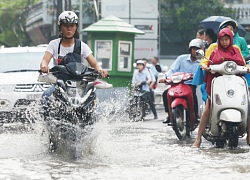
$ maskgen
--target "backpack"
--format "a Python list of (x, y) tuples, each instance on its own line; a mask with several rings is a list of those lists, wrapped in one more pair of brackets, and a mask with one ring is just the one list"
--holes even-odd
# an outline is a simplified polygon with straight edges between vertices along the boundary
[[(80, 40), (75, 38), (75, 40), (74, 49), (72, 53), (68, 53), (63, 57), (61, 62), (57, 65), (63, 65), (67, 64), (71, 62), (76, 62), (80, 63), (82, 62), (81, 55), (81, 42)], [(62, 39), (61, 38), (58, 48), (58, 56), (60, 52), (60, 48)]]

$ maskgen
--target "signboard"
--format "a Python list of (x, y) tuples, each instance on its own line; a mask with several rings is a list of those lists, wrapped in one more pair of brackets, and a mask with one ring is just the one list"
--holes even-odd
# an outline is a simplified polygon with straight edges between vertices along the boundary
[[(124, 21), (133, 25), (137, 28), (145, 32), (145, 35), (136, 35), (135, 40), (134, 54), (134, 58), (137, 59), (145, 57), (146, 58), (150, 58), (158, 55), (157, 45), (158, 43), (158, 0), (101, 0), (101, 12), (102, 18), (112, 14), (113, 15), (124, 20)], [(119, 57), (119, 62), (118, 69), (121, 71), (125, 71), (129, 69), (128, 65), (130, 60), (129, 58), (123, 55)], [(120, 48), (127, 49), (126, 44), (120, 44)]]
[(131, 24), (135, 26), (137, 28), (141, 30), (146, 33), (143, 35), (137, 35), (136, 38), (141, 39), (157, 39), (158, 37), (158, 20), (151, 19), (153, 20), (145, 19), (131, 19)]
[(137, 39), (138, 40), (135, 40), (134, 56), (134, 60), (135, 59), (147, 58), (148, 59), (158, 55), (157, 46), (157, 40), (141, 40)]
[(131, 19), (135, 18), (139, 18), (143, 19), (147, 18), (148, 19), (157, 19), (158, 17), (158, 0), (131, 0)]
[(106, 17), (110, 15), (113, 15), (119, 18), (129, 18), (129, 0), (102, 0), (101, 11), (101, 13), (102, 17)]

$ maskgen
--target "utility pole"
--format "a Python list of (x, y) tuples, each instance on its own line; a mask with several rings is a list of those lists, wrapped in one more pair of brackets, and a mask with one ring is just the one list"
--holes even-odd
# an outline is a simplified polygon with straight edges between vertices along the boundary
[(83, 18), (82, 7), (82, 0), (80, 0), (79, 3), (79, 24), (78, 22), (80, 34), (79, 33), (79, 38), (82, 42), (82, 34), (81, 30), (83, 29), (83, 23), (82, 25), (83, 20), (82, 16)]
[(69, 10), (72, 10), (72, 5), (71, 0), (69, 0)]
[[(57, 16), (56, 17), (58, 18), (62, 11), (62, 0), (57, 0), (57, 6), (56, 10), (57, 8), (56, 14)], [(59, 30), (57, 25), (56, 27), (56, 34), (57, 38), (59, 34)]]
[(71, 7), (71, 0), (65, 0), (65, 10), (71, 11), (72, 10)]

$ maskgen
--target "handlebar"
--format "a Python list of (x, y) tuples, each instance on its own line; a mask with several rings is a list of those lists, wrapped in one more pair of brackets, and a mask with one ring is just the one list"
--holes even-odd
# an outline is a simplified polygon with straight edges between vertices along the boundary
[[(88, 76), (93, 76), (99, 78), (104, 78), (109, 79), (110, 77), (109, 73), (106, 77), (103, 77), (99, 71), (94, 69), (93, 69), (94, 71), (87, 72), (83, 74), (83, 77)], [(61, 71), (55, 71), (51, 72), (51, 69), (49, 69), (49, 73), (45, 73), (40, 70), (37, 71), (41, 74), (39, 75), (45, 74), (49, 74), (58, 73)], [(91, 69), (93, 68), (87, 68), (89, 69), (87, 70)]]

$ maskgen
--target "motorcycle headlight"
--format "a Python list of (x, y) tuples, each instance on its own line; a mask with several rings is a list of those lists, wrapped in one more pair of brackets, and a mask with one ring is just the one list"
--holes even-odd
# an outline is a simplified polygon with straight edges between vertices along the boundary
[(179, 75), (175, 76), (171, 76), (172, 82), (174, 83), (178, 83), (182, 81), (183, 76)]
[(67, 92), (69, 97), (73, 97), (76, 96), (77, 93), (77, 89), (75, 88), (68, 88), (68, 92)]
[(237, 66), (237, 64), (236, 63), (231, 61), (231, 62), (226, 63), (224, 67), (226, 72), (228, 73), (232, 73), (236, 70)]

